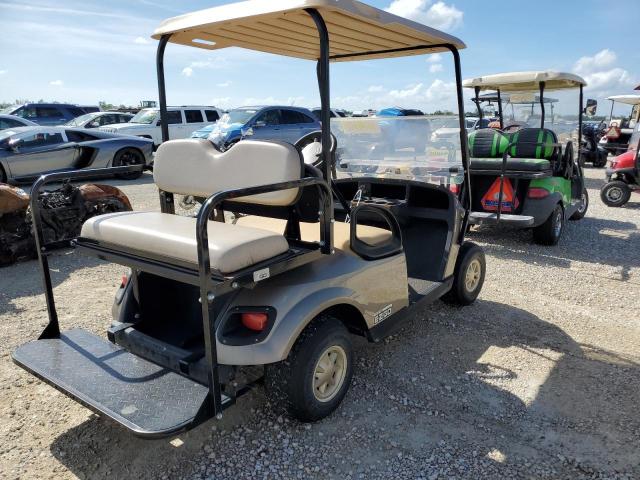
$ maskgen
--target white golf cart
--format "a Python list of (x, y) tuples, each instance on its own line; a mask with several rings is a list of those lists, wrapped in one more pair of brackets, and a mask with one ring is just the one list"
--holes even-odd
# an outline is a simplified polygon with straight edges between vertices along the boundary
[[(470, 202), (459, 51), (465, 45), (455, 37), (352, 0), (285, 0), (269, 2), (254, 0), (186, 14), (163, 22), (152, 37), (158, 40), (157, 65), (163, 141), (155, 157), (154, 179), (160, 191), (161, 211), (103, 215), (86, 222), (74, 244), (79, 252), (132, 268), (116, 295), (107, 341), (82, 329), (60, 331), (39, 215), (33, 212), (50, 321), (39, 339), (19, 347), (13, 354), (14, 362), (88, 407), (144, 437), (162, 437), (189, 429), (212, 417), (218, 417), (244, 393), (263, 379), (268, 393), (290, 413), (303, 421), (314, 421), (331, 413), (343, 399), (351, 381), (354, 357), (349, 333), (364, 336), (371, 341), (380, 341), (416, 306), (443, 296), (462, 305), (473, 303), (481, 289), (486, 271), (482, 249), (464, 240)], [(212, 50), (233, 46), (316, 61), (321, 103), (321, 171), (306, 162), (295, 144), (245, 139), (223, 153), (205, 139), (168, 140), (163, 58), (168, 42)], [(397, 168), (382, 171), (349, 170), (332, 179), (332, 141), (330, 129), (329, 63), (435, 53), (451, 52), (455, 66), (460, 136), (446, 158), (419, 166), (421, 152), (389, 151)], [(206, 198), (196, 218), (174, 214), (174, 194)], [(64, 177), (54, 173), (36, 181), (33, 198), (44, 185)], [(341, 151), (354, 166), (360, 151), (346, 144)], [(85, 171), (64, 175), (76, 178), (101, 172)], [(237, 220), (226, 224), (224, 212), (235, 212)]]
[[(640, 94), (629, 94), (627, 95), (617, 95), (608, 97), (607, 100), (611, 100), (611, 108), (608, 122), (608, 126), (600, 140), (599, 145), (604, 148), (607, 152), (615, 156), (626, 152), (629, 146), (629, 141), (636, 125), (640, 122)], [(626, 117), (616, 116), (614, 119), (614, 108), (617, 103), (625, 104), (632, 107), (630, 115)]]

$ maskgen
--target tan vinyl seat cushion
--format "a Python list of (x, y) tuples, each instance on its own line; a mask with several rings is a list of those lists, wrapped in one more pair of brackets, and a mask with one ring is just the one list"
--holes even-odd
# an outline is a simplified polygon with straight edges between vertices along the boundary
[[(81, 232), (81, 237), (99, 242), (160, 256), (197, 265), (196, 222), (194, 218), (156, 212), (121, 212), (93, 217), (84, 223)], [(282, 232), (278, 233), (270, 230), (210, 221), (208, 227), (208, 235), (211, 268), (222, 273), (234, 272), (289, 251), (289, 245)]]
[[(268, 230), (277, 233), (283, 233), (286, 226), (286, 220), (255, 216), (245, 216), (239, 218), (236, 223), (238, 226), (255, 228), (263, 230)], [(380, 228), (364, 225), (358, 225), (356, 231), (357, 237), (361, 240), (371, 245), (377, 245), (388, 241), (392, 235), (390, 231)], [(336, 221), (334, 224), (334, 248), (340, 250), (351, 252), (350, 243), (350, 224)], [(320, 240), (320, 228), (319, 223), (310, 223), (300, 222), (301, 238), (303, 241), (316, 242)]]

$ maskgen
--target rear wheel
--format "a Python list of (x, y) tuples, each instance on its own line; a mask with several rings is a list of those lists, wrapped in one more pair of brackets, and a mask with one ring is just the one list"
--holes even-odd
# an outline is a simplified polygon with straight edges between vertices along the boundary
[(0, 183), (7, 183), (7, 177), (5, 172), (2, 166), (0, 164)]
[(602, 187), (600, 193), (601, 199), (607, 206), (614, 207), (620, 207), (627, 203), (631, 195), (631, 190), (625, 182), (617, 180), (608, 183)]
[(477, 245), (471, 242), (465, 242), (461, 247), (459, 251), (454, 272), (454, 281), (451, 289), (443, 298), (445, 302), (461, 305), (468, 305), (474, 302), (480, 293), (484, 281), (486, 269), (486, 262), (483, 250)]
[[(134, 148), (126, 148), (117, 152), (114, 157), (113, 162), (113, 167), (125, 166), (144, 165), (145, 161), (144, 155), (138, 150)], [(142, 171), (135, 171), (116, 175), (117, 178), (128, 180), (133, 180), (138, 178), (142, 175)]]
[(265, 366), (265, 384), (268, 395), (277, 407), (282, 407), (287, 413), (304, 422), (314, 421), (324, 418), (334, 411), (343, 399), (351, 383), (353, 356), (351, 343), (347, 329), (338, 319), (330, 316), (321, 316), (312, 322), (300, 335), (286, 360)]
[(533, 229), (533, 236), (535, 243), (543, 245), (556, 245), (560, 240), (564, 227), (564, 212), (563, 207), (559, 204), (557, 204), (552, 213), (544, 223)]
[(572, 215), (569, 220), (576, 221), (582, 219), (586, 214), (588, 209), (589, 203), (589, 198), (588, 193), (586, 189), (584, 189), (581, 197), (580, 204), (578, 208)]

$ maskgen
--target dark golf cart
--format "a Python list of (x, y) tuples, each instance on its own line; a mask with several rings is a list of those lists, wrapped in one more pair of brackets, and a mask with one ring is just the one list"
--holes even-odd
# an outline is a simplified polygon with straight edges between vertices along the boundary
[[(578, 140), (581, 136), (583, 92), (584, 80), (574, 74), (544, 71), (540, 72), (518, 72), (492, 75), (466, 80), (463, 86), (474, 89), (477, 98), (484, 89), (495, 92), (499, 109), (499, 128), (478, 129), (469, 135), (470, 161), (470, 175), (472, 187), (472, 210), (470, 217), (470, 224), (504, 225), (518, 228), (531, 228), (535, 243), (555, 246), (561, 237), (566, 220), (579, 220), (585, 216), (588, 206), (588, 197), (581, 166), (578, 160)], [(555, 100), (545, 97), (545, 91), (561, 92), (567, 90), (579, 90), (577, 122), (568, 117), (547, 114), (546, 107)], [(508, 123), (502, 108), (501, 94), (509, 93), (509, 102), (513, 105), (524, 105), (521, 122)], [(480, 107), (477, 111), (482, 118), (483, 113)]]
[[(160, 191), (160, 212), (132, 212), (99, 216), (86, 223), (74, 244), (79, 252), (132, 268), (116, 294), (108, 341), (79, 328), (60, 332), (38, 211), (34, 215), (49, 318), (41, 337), (18, 348), (13, 354), (14, 362), (83, 404), (143, 437), (161, 437), (192, 428), (221, 413), (252, 387), (263, 382), (274, 402), (302, 421), (314, 421), (332, 413), (344, 397), (352, 378), (354, 355), (349, 333), (377, 342), (389, 334), (413, 308), (441, 297), (464, 306), (475, 301), (485, 276), (485, 256), (479, 247), (464, 240), (470, 204), (466, 131), (461, 127), (457, 151), (450, 152), (456, 165), (414, 171), (412, 175), (346, 172), (332, 179), (334, 148), (331, 139), (329, 65), (334, 62), (450, 52), (454, 60), (460, 125), (464, 120), (459, 51), (465, 44), (452, 36), (352, 0), (284, 0), (276, 3), (254, 0), (186, 14), (163, 22), (152, 37), (158, 40), (157, 65), (163, 141), (155, 156), (154, 179)], [(298, 147), (276, 141), (244, 140), (222, 153), (205, 139), (168, 140), (163, 58), (168, 42), (213, 50), (233, 46), (315, 61), (321, 101), (322, 169), (304, 163)], [(195, 218), (174, 214), (175, 194), (206, 198)], [(33, 187), (35, 192), (61, 175), (42, 176)]]
[[(640, 120), (640, 94), (630, 94), (628, 95), (617, 95), (608, 97), (607, 100), (611, 100), (611, 108), (607, 127), (599, 143), (602, 148), (606, 150), (608, 154), (619, 155), (627, 151), (630, 139), (636, 126)], [(614, 117), (614, 111), (615, 105), (620, 103), (628, 105), (632, 107), (631, 113), (627, 117), (621, 116)]]

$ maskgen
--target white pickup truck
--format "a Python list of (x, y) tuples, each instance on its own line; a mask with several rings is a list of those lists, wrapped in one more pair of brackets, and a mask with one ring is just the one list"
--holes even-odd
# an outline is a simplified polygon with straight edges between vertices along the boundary
[[(214, 107), (206, 106), (181, 106), (179, 107), (168, 107), (168, 116), (169, 138), (174, 139), (187, 138), (195, 131), (206, 125), (214, 123), (222, 116), (224, 112)], [(159, 108), (146, 108), (139, 111), (129, 122), (102, 126), (98, 129), (103, 131), (143, 137), (152, 139), (156, 147), (162, 143)]]

